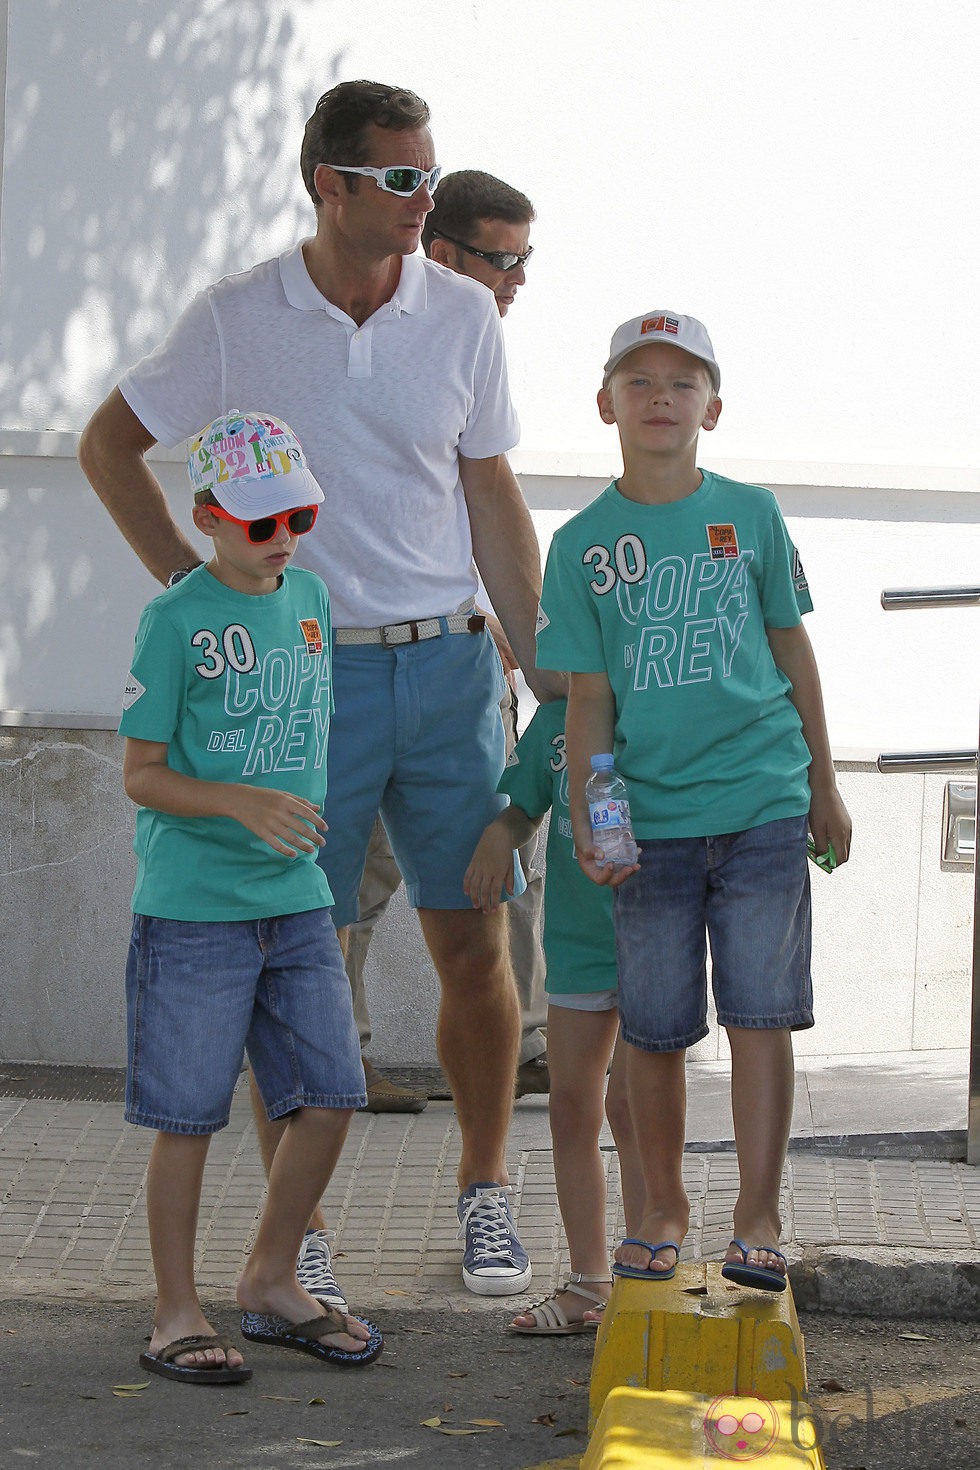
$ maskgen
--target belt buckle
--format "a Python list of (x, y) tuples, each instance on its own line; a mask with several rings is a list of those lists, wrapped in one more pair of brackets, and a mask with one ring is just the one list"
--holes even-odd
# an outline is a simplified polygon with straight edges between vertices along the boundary
[[(407, 643), (415, 643), (419, 641), (418, 621), (411, 620), (403, 623), (384, 625), (380, 629), (381, 646), (388, 649)], [(406, 639), (389, 640), (388, 630), (406, 628), (410, 628), (411, 636)]]

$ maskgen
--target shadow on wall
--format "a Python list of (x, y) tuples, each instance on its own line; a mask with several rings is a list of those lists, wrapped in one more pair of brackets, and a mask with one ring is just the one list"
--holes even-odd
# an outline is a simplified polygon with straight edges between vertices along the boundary
[[(12, 0), (9, 11), (0, 274), (0, 431), (78, 431), (127, 367), (160, 341), (195, 290), (277, 252), (313, 230), (313, 208), (300, 178), (299, 153), (304, 123), (318, 96), (338, 80), (345, 56), (329, 26), (321, 55), (309, 46), (307, 25), (315, 0), (252, 0), (82, 6), (63, 0)], [(116, 708), (140, 608), (158, 590), (98, 508), (73, 457), (74, 440), (26, 439), (24, 455), (0, 458), (0, 708), (106, 712)], [(182, 526), (189, 530), (183, 467), (162, 463), (160, 472)]]
[(79, 429), (124, 368), (158, 341), (195, 290), (222, 275), (262, 259), (311, 229), (311, 206), (300, 179), (298, 157), (303, 125), (317, 97), (339, 78), (342, 50), (323, 59), (300, 53), (295, 15), (315, 0), (241, 0), (233, 5), (174, 0), (164, 6), (79, 6), (66, 0), (34, 0), (10, 6), (4, 167), (4, 188), (0, 424), (7, 429)]

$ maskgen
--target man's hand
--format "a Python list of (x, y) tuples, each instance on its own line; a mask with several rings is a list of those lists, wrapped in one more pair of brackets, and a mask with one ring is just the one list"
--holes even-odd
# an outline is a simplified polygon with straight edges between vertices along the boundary
[(230, 804), (230, 815), (283, 856), (294, 858), (299, 851), (312, 852), (324, 845), (323, 833), (327, 831), (327, 825), (317, 807), (305, 799), (280, 790), (236, 784)]
[(523, 671), (525, 680), (538, 702), (543, 704), (559, 699), (567, 699), (569, 692), (569, 678), (567, 673), (535, 668)]
[(463, 880), (464, 891), (471, 899), (474, 908), (490, 914), (499, 908), (501, 888), (513, 896), (515, 881), (513, 848), (509, 832), (500, 823), (491, 823), (484, 832), (476, 848)]

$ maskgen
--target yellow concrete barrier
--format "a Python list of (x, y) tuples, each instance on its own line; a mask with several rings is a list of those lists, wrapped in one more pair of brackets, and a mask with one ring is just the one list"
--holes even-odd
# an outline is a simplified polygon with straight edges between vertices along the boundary
[(580, 1470), (720, 1470), (724, 1464), (754, 1463), (758, 1470), (826, 1470), (807, 1405), (795, 1400), (770, 1401), (759, 1397), (710, 1396), (678, 1391), (652, 1392), (638, 1389), (615, 1388), (607, 1395)]
[(798, 1402), (806, 1397), (806, 1374), (803, 1342), (790, 1288), (779, 1294), (764, 1293), (731, 1285), (720, 1276), (720, 1262), (680, 1265), (669, 1283), (617, 1278), (597, 1337), (590, 1392), (590, 1428), (595, 1425), (611, 1390), (622, 1387), (660, 1392), (676, 1390), (715, 1398), (724, 1395), (753, 1395), (766, 1400)]

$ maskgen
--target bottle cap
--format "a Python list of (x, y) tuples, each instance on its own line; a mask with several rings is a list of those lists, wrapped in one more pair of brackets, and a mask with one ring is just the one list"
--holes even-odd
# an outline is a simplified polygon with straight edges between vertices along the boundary
[(609, 769), (614, 766), (614, 757), (612, 753), (602, 753), (591, 756), (591, 766), (592, 770)]

